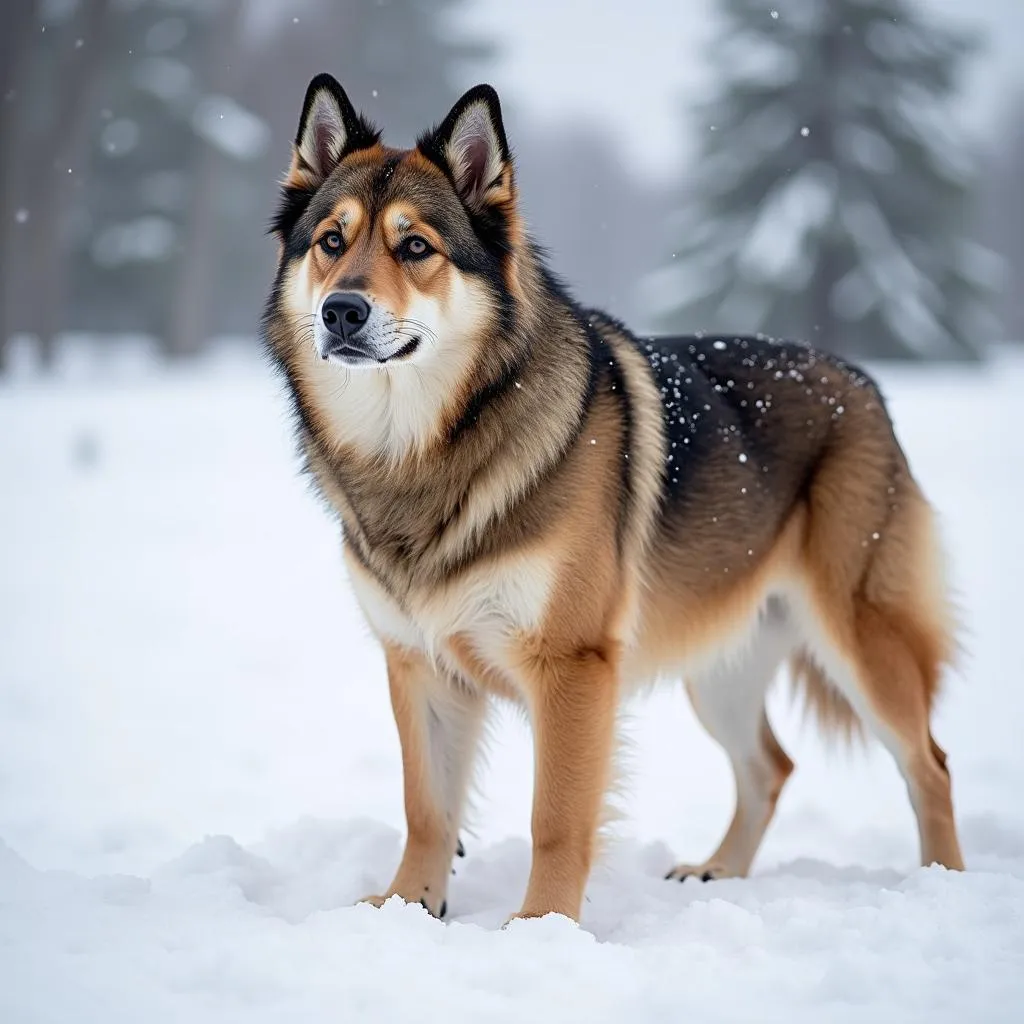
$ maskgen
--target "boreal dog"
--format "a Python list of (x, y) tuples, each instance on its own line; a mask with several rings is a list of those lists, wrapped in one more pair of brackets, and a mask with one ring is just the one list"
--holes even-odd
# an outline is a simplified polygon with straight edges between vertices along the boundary
[(891, 751), (906, 781), (918, 824), (922, 862), (962, 868), (945, 755), (931, 735), (930, 711), (956, 640), (932, 509), (913, 477), (876, 384), (856, 367), (802, 344), (739, 336), (639, 339), (613, 318), (574, 303), (526, 231), (497, 94), (487, 85), (472, 88), (411, 150), (390, 149), (329, 75), (309, 84), (274, 226), (280, 259), (264, 318), (265, 342), (288, 383), (306, 466), (340, 525), (350, 584), (383, 651), (403, 762), (407, 841), (395, 878), (374, 902), (396, 895), (441, 917), (482, 729), (492, 699), (515, 700), (530, 717), (535, 747), (531, 872), (519, 916), (559, 913), (578, 920), (612, 777), (620, 702), (635, 688), (658, 678), (684, 680), (698, 717), (732, 762), (736, 792), (735, 814), (721, 845), (704, 863), (678, 865), (670, 878), (742, 876), (748, 872), (793, 764), (771, 731), (764, 699), (778, 667), (787, 662), (830, 735), (864, 724)]

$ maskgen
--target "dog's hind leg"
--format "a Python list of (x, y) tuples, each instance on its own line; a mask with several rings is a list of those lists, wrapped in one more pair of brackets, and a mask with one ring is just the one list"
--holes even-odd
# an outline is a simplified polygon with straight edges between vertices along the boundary
[(790, 652), (794, 638), (782, 611), (770, 605), (754, 639), (747, 649), (714, 669), (687, 681), (687, 688), (697, 717), (711, 737), (721, 745), (731, 761), (734, 774), (736, 803), (733, 819), (718, 849), (704, 864), (679, 864), (665, 878), (682, 880), (693, 875), (705, 881), (725, 877), (742, 877), (747, 875), (774, 812), (778, 797), (794, 766), (775, 737), (765, 711), (765, 696), (780, 664)]
[(447, 908), (446, 897), (452, 859), (461, 847), (458, 834), (486, 712), (486, 698), (478, 691), (458, 681), (440, 675), (422, 655), (397, 647), (387, 646), (386, 653), (391, 700), (401, 744), (405, 809), (408, 832), (403, 856), (392, 883), (383, 895), (366, 897), (364, 901), (379, 905), (395, 894), (407, 902), (421, 902), (434, 916), (443, 917)]
[(864, 722), (891, 752), (906, 782), (910, 799), (917, 819), (922, 865), (937, 863), (951, 869), (964, 869), (952, 805), (951, 784), (945, 753), (931, 735), (929, 721), (930, 705), (940, 666), (939, 658), (929, 651), (930, 639), (898, 610), (857, 597), (845, 623), (830, 609), (821, 609), (810, 645), (812, 655)]
[(861, 428), (862, 452), (849, 445), (821, 464), (810, 487), (811, 514), (805, 549), (806, 594), (794, 607), (794, 617), (811, 656), (860, 717), (892, 753), (905, 780), (918, 825), (921, 862), (960, 870), (964, 867), (956, 829), (946, 757), (930, 733), (930, 716), (942, 673), (955, 651), (955, 622), (949, 602), (933, 514), (901, 458), (893, 469), (891, 456), (872, 460)]

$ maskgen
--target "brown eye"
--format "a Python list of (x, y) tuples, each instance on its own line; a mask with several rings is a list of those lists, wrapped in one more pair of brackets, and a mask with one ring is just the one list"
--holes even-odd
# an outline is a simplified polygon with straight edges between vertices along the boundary
[(399, 249), (399, 258), (413, 261), (425, 258), (435, 251), (421, 236), (410, 236), (403, 241)]
[(340, 252), (343, 246), (343, 240), (340, 234), (332, 231), (323, 236), (320, 242), (321, 248), (329, 254), (336, 255)]

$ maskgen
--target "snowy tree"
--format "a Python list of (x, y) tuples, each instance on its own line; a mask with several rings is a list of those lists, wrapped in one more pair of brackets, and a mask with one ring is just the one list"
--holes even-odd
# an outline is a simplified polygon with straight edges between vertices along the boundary
[(276, 252), (265, 234), (306, 85), (316, 71), (333, 70), (363, 109), (385, 127), (388, 140), (404, 144), (445, 113), (459, 92), (477, 79), (469, 64), (487, 59), (492, 50), (461, 34), (456, 22), (466, 0), (380, 0), (355, 4), (227, 0), (18, 0), (0, 35), (0, 263), (5, 267), (0, 298), (0, 373), (7, 339), (23, 334), (34, 338), (45, 362), (55, 353), (56, 340), (68, 332), (145, 334), (173, 355), (193, 354), (218, 334), (254, 335)]
[(678, 242), (671, 264), (656, 281), (666, 324), (674, 329), (757, 330), (776, 335), (798, 336), (853, 357), (972, 358), (999, 330), (989, 310), (999, 268), (998, 259), (964, 234), (972, 171), (964, 143), (957, 136), (949, 108), (963, 63), (978, 46), (974, 36), (932, 22), (905, 0), (720, 0), (720, 30), (714, 50), (719, 79), (713, 97), (698, 111), (704, 144), (672, 235)]
[(224, 68), (238, 61), (236, 42), (243, 0), (134, 0), (129, 4), (98, 0), (37, 0), (18, 5), (17, 41), (7, 44), (16, 58), (5, 77), (2, 166), (3, 200), (2, 251), (18, 254), (6, 261), (0, 344), (18, 331), (35, 337), (44, 363), (52, 358), (56, 338), (68, 331), (143, 333), (158, 338), (169, 352), (181, 354), (198, 350), (211, 333), (203, 315), (215, 275), (209, 258), (213, 238), (250, 219), (261, 198), (253, 160), (269, 148), (267, 125), (224, 94)]
[(81, 158), (88, 145), (87, 112), (100, 69), (94, 44), (106, 20), (104, 0), (82, 0), (67, 4), (18, 3), (8, 7), (0, 49), (0, 77), (3, 83), (3, 105), (0, 120), (0, 210), (0, 265), (3, 269), (0, 302), (0, 370), (7, 342), (15, 332), (28, 332), (38, 337), (43, 362), (51, 361), (55, 334), (62, 328), (68, 289), (68, 264), (64, 257), (72, 238), (70, 213), (80, 201), (83, 185)]
[(238, 61), (237, 40), (243, 3), (239, 0), (141, 0), (112, 7), (101, 39), (102, 73), (89, 107), (88, 202), (77, 210), (78, 227), (72, 248), (74, 263), (72, 307), (81, 326), (100, 331), (142, 331), (158, 338), (169, 355), (188, 355), (200, 349), (214, 332), (208, 314), (221, 274), (212, 252), (220, 235), (234, 236), (259, 201), (258, 160), (269, 148), (269, 128), (240, 102), (225, 94), (227, 69)]
[(1024, 343), (1024, 201), (1020, 192), (1024, 181), (1024, 92), (1011, 100), (1003, 127), (997, 134), (997, 139), (990, 158), (985, 161), (982, 218), (985, 241), (1004, 259), (1005, 273), (1001, 312), (1005, 338), (1011, 342)]
[[(337, 76), (359, 108), (384, 128), (386, 142), (409, 145), (424, 127), (444, 114), (462, 89), (476, 82), (469, 64), (488, 55), (491, 49), (459, 36), (451, 27), (465, 0), (384, 0), (346, 4), (300, 0), (287, 4), (268, 0), (260, 4), (244, 2), (241, 34), (222, 45), (207, 47), (217, 58), (204, 80), (220, 99), (223, 110), (208, 103), (216, 146), (206, 147), (192, 183), (192, 209), (206, 205), (218, 215), (191, 218), (204, 240), (186, 266), (196, 301), (178, 307), (177, 321), (201, 321), (203, 326), (176, 330), (183, 338), (220, 333), (253, 335), (277, 253), (265, 235), (289, 152), (304, 91), (314, 73), (328, 70)], [(224, 0), (218, 6), (220, 23), (226, 19)], [(258, 124), (245, 116), (248, 110), (258, 117)]]

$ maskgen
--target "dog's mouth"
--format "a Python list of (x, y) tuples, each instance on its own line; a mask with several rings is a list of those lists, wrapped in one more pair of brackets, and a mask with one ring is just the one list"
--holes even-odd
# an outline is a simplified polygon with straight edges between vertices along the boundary
[(378, 360), (382, 363), (403, 359), (413, 354), (418, 348), (420, 344), (420, 337), (414, 337), (395, 353), (391, 356)]
[(417, 350), (421, 342), (420, 337), (414, 337), (395, 352), (385, 356), (381, 356), (363, 347), (349, 343), (323, 353), (322, 358), (326, 361), (333, 357), (355, 364), (362, 364), (373, 363), (381, 365), (401, 360), (410, 356)]

